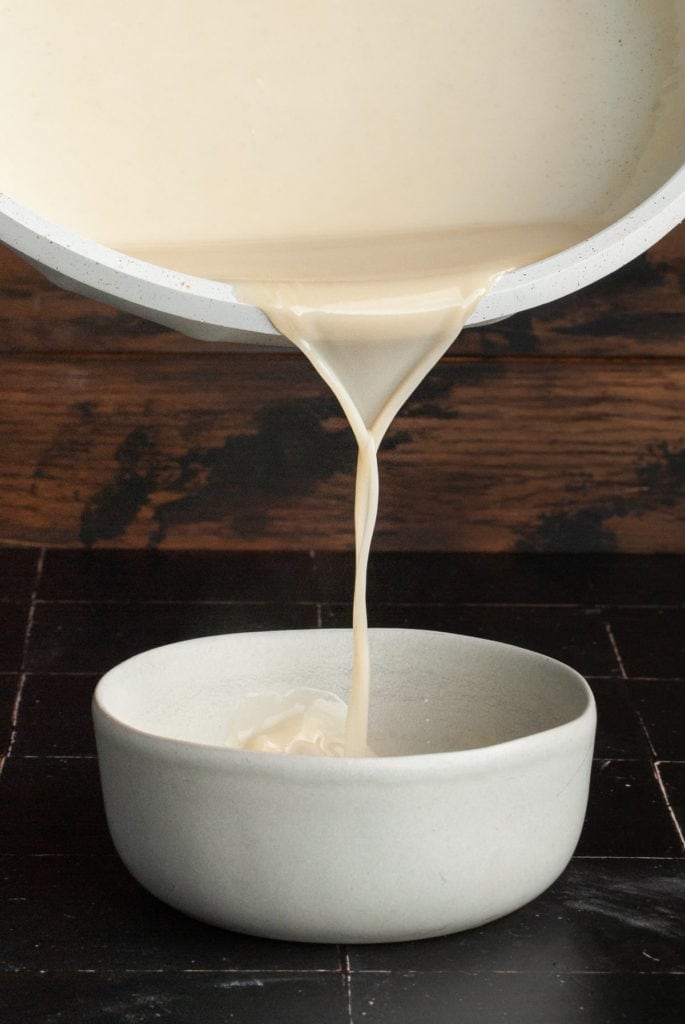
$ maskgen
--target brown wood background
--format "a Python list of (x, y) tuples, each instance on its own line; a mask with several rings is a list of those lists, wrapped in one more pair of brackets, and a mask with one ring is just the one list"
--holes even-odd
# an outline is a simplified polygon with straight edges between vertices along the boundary
[[(349, 548), (351, 540), (354, 444), (335, 402), (301, 355), (235, 352), (229, 345), (200, 343), (53, 287), (8, 250), (0, 249), (0, 543), (177, 548)], [(685, 551), (685, 227), (681, 226), (646, 255), (616, 274), (578, 294), (493, 327), (466, 332), (405, 407), (382, 448), (382, 500), (375, 548), (388, 550)]]

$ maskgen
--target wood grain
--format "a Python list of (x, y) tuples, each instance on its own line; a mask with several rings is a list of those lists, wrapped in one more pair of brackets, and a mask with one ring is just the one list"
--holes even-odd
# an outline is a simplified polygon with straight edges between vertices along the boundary
[[(350, 548), (354, 446), (336, 405), (305, 362), (288, 358), (179, 356), (175, 358), (91, 356), (78, 359), (21, 356), (0, 359), (4, 396), (0, 425), (2, 501), (0, 539), (5, 542), (219, 548)], [(584, 360), (453, 360), (436, 368), (394, 424), (382, 452), (382, 504), (377, 539), (378, 549), (473, 550), (683, 550), (685, 527), (685, 362), (674, 360), (594, 361), (591, 375)]]
[[(0, 247), (0, 543), (225, 548), (350, 548), (354, 443), (333, 399), (298, 352), (243, 354), (230, 345), (200, 343), (53, 287), (14, 254)], [(388, 550), (684, 551), (685, 545), (685, 230), (682, 226), (630, 266), (573, 296), (491, 327), (465, 332), (398, 417), (382, 450), (382, 502), (376, 546)]]

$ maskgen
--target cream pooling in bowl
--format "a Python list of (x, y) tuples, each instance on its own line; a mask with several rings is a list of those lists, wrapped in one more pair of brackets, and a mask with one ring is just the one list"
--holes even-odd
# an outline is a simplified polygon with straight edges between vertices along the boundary
[(359, 444), (356, 519), (355, 657), (345, 753), (364, 754), (369, 678), (364, 587), (378, 497), (376, 450), (399, 407), (455, 337), (479, 300), (501, 273), (573, 245), (633, 205), (647, 153), (658, 158), (666, 108), (683, 100), (676, 78), (682, 5), (666, 0), (649, 3), (490, 0), (478, 5), (446, 0), (329, 3), (261, 1), (138, 6), (126, 0), (106, 13), (80, 0), (50, 6), (34, 2), (5, 5), (0, 17), (8, 58), (0, 72), (0, 92), (6, 97), (7, 146), (0, 163), (4, 190), (55, 220), (134, 255), (189, 273), (237, 282), (245, 300), (259, 306), (309, 357), (339, 398)]
[(233, 711), (231, 718), (231, 731), (226, 740), (226, 745), (235, 748), (273, 753), (306, 754), (312, 756), (344, 756), (347, 706), (340, 697), (330, 692), (307, 687), (300, 687), (281, 694), (263, 691), (246, 696)]

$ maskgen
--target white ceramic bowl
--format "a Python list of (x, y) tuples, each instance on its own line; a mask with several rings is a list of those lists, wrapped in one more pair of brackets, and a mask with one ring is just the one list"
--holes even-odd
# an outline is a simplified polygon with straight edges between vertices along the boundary
[(149, 891), (176, 908), (211, 924), (273, 938), (322, 942), (372, 942), (418, 939), (481, 925), (518, 908), (546, 889), (565, 868), (577, 843), (586, 809), (595, 726), (595, 706), (588, 685), (574, 670), (545, 656), (491, 641), (426, 631), (372, 629), (373, 701), (369, 742), (382, 757), (333, 759), (239, 751), (224, 747), (233, 711), (243, 694), (267, 689), (281, 693), (302, 686), (323, 687), (344, 696), (349, 679), (351, 638), (347, 629), (225, 635), (187, 641), (143, 653), (107, 672), (94, 693), (94, 719), (107, 817), (114, 842), (128, 869)]

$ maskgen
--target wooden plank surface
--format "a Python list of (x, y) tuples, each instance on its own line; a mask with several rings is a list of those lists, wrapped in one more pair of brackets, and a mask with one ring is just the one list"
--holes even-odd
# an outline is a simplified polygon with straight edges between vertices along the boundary
[[(300, 354), (239, 354), (231, 346), (199, 343), (53, 287), (13, 254), (0, 248), (0, 543), (224, 548), (350, 548), (354, 443), (334, 401)], [(685, 232), (682, 226), (640, 260), (578, 294), (489, 328), (466, 332), (413, 398), (393, 426), (382, 452), (382, 504), (376, 546), (388, 550), (578, 550), (683, 551), (685, 544)]]
[[(0, 421), (2, 503), (0, 541), (125, 546), (284, 548), (346, 548), (351, 546), (353, 442), (336, 405), (305, 362), (288, 358), (178, 356), (174, 359), (151, 356), (27, 357), (6, 355), (0, 363), (4, 396)], [(466, 359), (443, 362), (416, 393), (392, 428), (382, 452), (382, 504), (377, 537), (378, 549), (475, 550), (683, 550), (685, 533), (685, 360), (593, 361), (540, 359), (483, 361)]]

